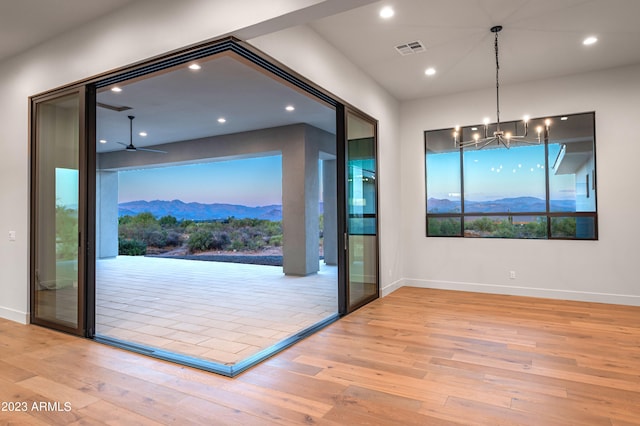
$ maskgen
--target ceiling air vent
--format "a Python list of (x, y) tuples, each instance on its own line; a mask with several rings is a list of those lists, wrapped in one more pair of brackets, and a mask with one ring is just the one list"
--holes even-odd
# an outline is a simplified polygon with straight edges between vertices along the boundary
[(415, 41), (399, 45), (394, 48), (402, 55), (405, 56), (411, 54), (420, 53), (426, 51), (425, 47), (421, 41)]

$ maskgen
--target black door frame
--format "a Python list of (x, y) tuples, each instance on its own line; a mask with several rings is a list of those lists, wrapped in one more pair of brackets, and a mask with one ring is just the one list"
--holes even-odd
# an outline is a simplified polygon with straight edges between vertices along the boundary
[[(29, 102), (30, 175), (30, 267), (29, 271), (30, 283), (30, 323), (39, 325), (76, 335), (87, 336), (94, 319), (94, 307), (86, 302), (91, 295), (87, 283), (94, 265), (86, 253), (93, 253), (93, 244), (90, 240), (93, 214), (87, 203), (89, 192), (89, 185), (91, 185), (90, 168), (95, 166), (95, 91), (91, 85), (76, 84), (42, 94), (30, 97)], [(78, 269), (77, 324), (75, 328), (37, 317), (36, 300), (37, 269), (38, 255), (36, 250), (38, 243), (38, 186), (40, 179), (38, 172), (38, 163), (40, 159), (38, 118), (39, 104), (70, 95), (77, 95), (79, 104), (78, 136), (79, 140), (78, 153), (79, 176), (78, 203), (78, 255), (77, 259)]]

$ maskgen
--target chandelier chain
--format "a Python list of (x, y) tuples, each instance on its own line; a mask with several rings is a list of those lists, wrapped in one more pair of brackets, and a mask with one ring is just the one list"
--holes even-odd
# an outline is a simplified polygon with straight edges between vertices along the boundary
[(494, 44), (496, 63), (496, 99), (497, 131), (500, 131), (500, 113), (499, 104), (500, 106), (499, 99), (499, 58), (498, 35), (498, 30), (495, 33), (495, 39)]

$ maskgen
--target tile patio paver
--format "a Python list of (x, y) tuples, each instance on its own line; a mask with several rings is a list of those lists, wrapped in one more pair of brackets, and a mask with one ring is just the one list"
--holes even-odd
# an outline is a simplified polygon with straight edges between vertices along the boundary
[(97, 334), (147, 345), (224, 364), (234, 364), (336, 313), (337, 309), (337, 268), (321, 264), (320, 273), (305, 277), (284, 276), (281, 267), (145, 257), (120, 256), (113, 259), (97, 260), (96, 265), (96, 330)]

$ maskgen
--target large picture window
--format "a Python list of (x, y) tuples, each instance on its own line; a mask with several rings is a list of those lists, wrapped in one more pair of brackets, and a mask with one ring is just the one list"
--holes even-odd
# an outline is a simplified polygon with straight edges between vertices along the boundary
[[(539, 239), (597, 239), (595, 132), (595, 114), (590, 113), (551, 117), (549, 134), (538, 143), (512, 142), (509, 148), (496, 143), (480, 148), (473, 146), (461, 148), (454, 142), (454, 128), (425, 131), (426, 209), (427, 237), (483, 237)], [(461, 140), (471, 140), (481, 126), (470, 126), (459, 129)], [(521, 123), (500, 123), (503, 129), (512, 128), (516, 134)], [(544, 119), (530, 121), (530, 128), (535, 129)], [(489, 134), (495, 129), (488, 128)]]

